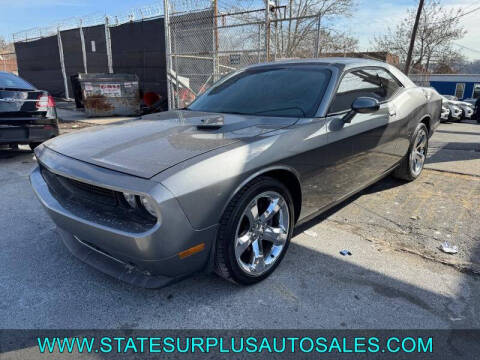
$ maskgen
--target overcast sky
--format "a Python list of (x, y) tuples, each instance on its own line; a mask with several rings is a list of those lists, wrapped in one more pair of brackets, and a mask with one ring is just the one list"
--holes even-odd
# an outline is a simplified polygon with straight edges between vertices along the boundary
[[(0, 0), (0, 35), (8, 40), (12, 40), (11, 33), (39, 26), (52, 25), (63, 19), (81, 15), (100, 14), (120, 15), (127, 13), (130, 9), (153, 3), (148, 0), (130, 0), (126, 1), (114, 0)], [(368, 50), (371, 46), (371, 42), (375, 34), (382, 34), (388, 26), (392, 26), (404, 16), (407, 8), (416, 6), (417, 0), (356, 0), (356, 11), (351, 18), (338, 20), (337, 27), (345, 27), (350, 34), (360, 40), (360, 50)], [(462, 18), (462, 23), (466, 28), (468, 33), (463, 39), (456, 42), (467, 57), (471, 59), (480, 59), (480, 10)], [(479, 6), (480, 2), (473, 0), (442, 0), (446, 6), (457, 7), (462, 7), (467, 11)], [(251, 6), (256, 0), (243, 0)], [(192, 0), (176, 0), (181, 2), (194, 1)], [(164, 0), (159, 0), (157, 4), (162, 4)], [(232, 0), (220, 0), (224, 3)]]

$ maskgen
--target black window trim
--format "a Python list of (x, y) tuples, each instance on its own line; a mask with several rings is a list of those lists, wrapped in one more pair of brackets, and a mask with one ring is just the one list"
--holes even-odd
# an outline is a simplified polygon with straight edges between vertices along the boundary
[(329, 112), (332, 104), (334, 100), (340, 84), (346, 74), (356, 71), (364, 69), (380, 69), (385, 71), (398, 83), (399, 87), (389, 98), (383, 101), (379, 102), (381, 105), (389, 102), (396, 97), (399, 93), (405, 89), (405, 85), (395, 76), (386, 68), (381, 66), (361, 66), (349, 69), (343, 72), (336, 85), (334, 91), (334, 95), (328, 105), (327, 110), (326, 116), (334, 116), (344, 114), (350, 111), (349, 109), (344, 110), (333, 113)]

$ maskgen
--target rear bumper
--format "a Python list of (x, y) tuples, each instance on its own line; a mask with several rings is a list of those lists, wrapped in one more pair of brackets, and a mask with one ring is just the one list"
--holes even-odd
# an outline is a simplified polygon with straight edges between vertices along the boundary
[(19, 144), (40, 143), (59, 135), (59, 130), (57, 125), (43, 125), (23, 124), (19, 125), (3, 124), (0, 120), (0, 143), (5, 144), (5, 143), (12, 144)]
[[(161, 287), (206, 267), (210, 258), (210, 251), (216, 235), (217, 225), (201, 230), (194, 230), (191, 226), (176, 200), (160, 188), (158, 183), (128, 176), (92, 166), (60, 155), (42, 156), (37, 150), (37, 156), (48, 165), (52, 165), (55, 158), (57, 167), (64, 170), (68, 164), (69, 171), (86, 174), (87, 168), (90, 174), (105, 181), (105, 185), (117, 187), (121, 183), (129, 182), (130, 190), (151, 194), (159, 204), (163, 220), (144, 233), (130, 232), (99, 224), (78, 216), (62, 205), (51, 192), (38, 167), (31, 173), (30, 180), (34, 191), (47, 212), (55, 223), (66, 246), (76, 257), (99, 270), (120, 280), (139, 286), (149, 288)], [(205, 244), (203, 251), (187, 257), (180, 257), (179, 253), (201, 243)]]

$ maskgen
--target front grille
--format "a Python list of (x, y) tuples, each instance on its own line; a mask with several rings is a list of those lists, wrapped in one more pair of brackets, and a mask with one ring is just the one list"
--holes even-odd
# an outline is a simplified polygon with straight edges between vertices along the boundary
[(66, 209), (77, 216), (96, 223), (121, 230), (136, 232), (143, 232), (148, 230), (156, 223), (156, 219), (140, 209), (133, 209), (127, 205), (123, 198), (122, 193), (76, 180), (53, 173), (40, 164), (40, 171), (51, 193), (60, 204)]
[(96, 186), (59, 175), (53, 173), (43, 166), (41, 166), (41, 173), (50, 189), (65, 196), (67, 192), (71, 198), (83, 200), (106, 205), (115, 206), (118, 204), (118, 195), (119, 193), (112, 190)]

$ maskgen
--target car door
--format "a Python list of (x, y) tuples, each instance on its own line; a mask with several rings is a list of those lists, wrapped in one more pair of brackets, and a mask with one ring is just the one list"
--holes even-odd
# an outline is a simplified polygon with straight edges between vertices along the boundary
[[(377, 136), (376, 129), (385, 125), (389, 119), (389, 108), (387, 103), (382, 103), (379, 110), (371, 114), (356, 114), (350, 123), (344, 120), (346, 114), (350, 111), (352, 103), (358, 97), (363, 96), (376, 97), (379, 101), (383, 100), (379, 94), (377, 86), (366, 80), (363, 68), (345, 73), (340, 81), (329, 109), (328, 115), (320, 127), (313, 132), (316, 136), (308, 136), (306, 140), (315, 141), (317, 147), (303, 154), (303, 163), (313, 164), (309, 171), (302, 171), (304, 196), (302, 212), (307, 215), (341, 200), (357, 190), (368, 181), (374, 178), (372, 171), (372, 158), (368, 151), (375, 144)], [(318, 121), (307, 126), (313, 127)]]
[[(378, 167), (375, 163), (371, 152), (376, 146), (380, 135), (378, 131), (388, 123), (390, 114), (389, 106), (379, 89), (378, 82), (371, 69), (361, 68), (347, 72), (340, 81), (337, 91), (329, 109), (326, 125), (330, 161), (337, 165), (330, 167), (331, 171), (328, 177), (330, 196), (333, 201), (338, 200), (357, 190), (375, 177)], [(350, 111), (353, 101), (359, 97), (373, 97), (381, 103), (378, 111), (368, 114), (356, 114), (350, 122), (344, 122), (345, 115)]]
[(401, 112), (397, 111), (400, 107), (404, 108), (406, 99), (401, 94), (404, 90), (403, 85), (386, 70), (382, 68), (370, 68), (360, 71), (361, 76), (372, 85), (372, 94), (366, 95), (376, 98), (381, 104), (378, 112), (372, 114), (368, 117), (356, 115), (351, 122), (358, 125), (358, 131), (353, 144), (354, 156), (364, 161), (361, 174), (358, 179), (359, 182), (369, 182), (373, 178), (380, 176), (397, 164), (406, 152), (408, 147), (407, 124), (408, 119), (401, 116)]

